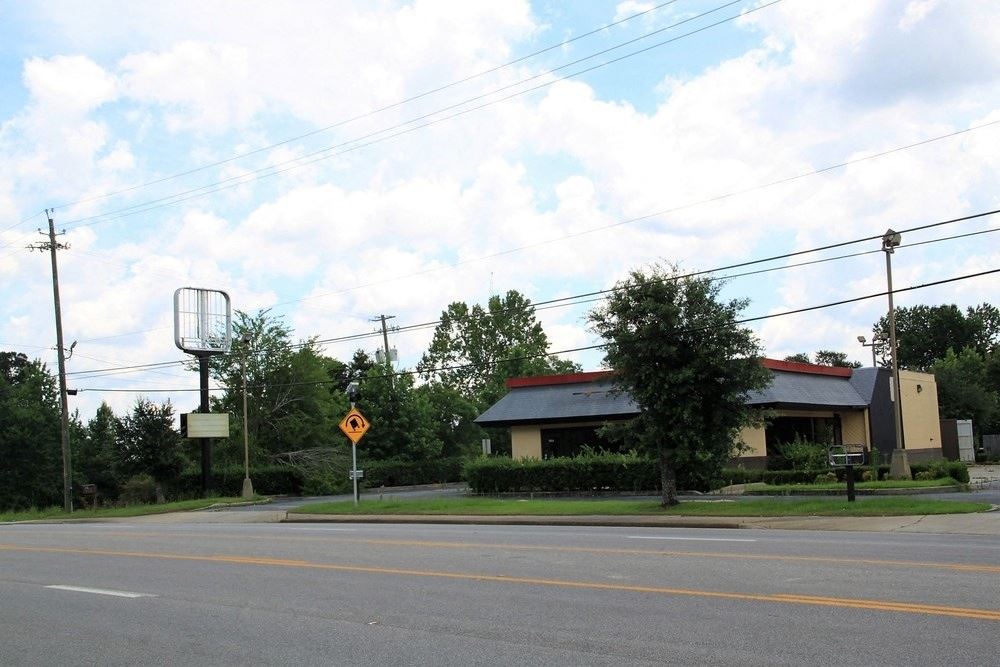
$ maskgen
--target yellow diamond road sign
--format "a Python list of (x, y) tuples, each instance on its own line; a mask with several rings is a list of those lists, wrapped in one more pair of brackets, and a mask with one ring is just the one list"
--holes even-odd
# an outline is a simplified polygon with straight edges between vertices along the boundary
[(361, 439), (370, 427), (368, 420), (355, 408), (351, 409), (339, 424), (339, 426), (343, 433), (355, 444)]

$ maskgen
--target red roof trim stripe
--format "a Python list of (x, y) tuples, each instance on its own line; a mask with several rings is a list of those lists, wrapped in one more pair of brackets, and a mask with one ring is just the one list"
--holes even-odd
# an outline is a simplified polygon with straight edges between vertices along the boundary
[[(569, 374), (511, 378), (506, 381), (507, 389), (543, 386), (589, 383), (605, 379), (614, 375), (614, 371), (594, 371)], [(837, 367), (763, 358), (760, 363), (767, 369), (779, 371), (849, 378), (853, 376), (853, 369), (844, 367)]]
[(529, 377), (511, 378), (506, 381), (506, 385), (508, 389), (528, 387), (584, 383), (594, 382), (614, 375), (614, 371), (595, 371), (593, 372), (587, 372), (559, 375), (546, 375)]
[(838, 367), (769, 359), (764, 358), (761, 363), (764, 367), (773, 370), (818, 375), (822, 375), (849, 378), (853, 375), (853, 369), (845, 367)]

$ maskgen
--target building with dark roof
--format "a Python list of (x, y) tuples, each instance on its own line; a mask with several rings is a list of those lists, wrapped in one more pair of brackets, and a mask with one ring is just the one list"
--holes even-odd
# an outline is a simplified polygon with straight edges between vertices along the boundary
[[(750, 396), (749, 404), (767, 409), (768, 419), (764, 428), (745, 428), (739, 436), (745, 447), (739, 462), (748, 465), (766, 465), (767, 457), (775, 455), (780, 444), (799, 438), (811, 441), (876, 447), (886, 462), (895, 446), (895, 424), (888, 370), (872, 368), (853, 369), (765, 359), (761, 362), (772, 372), (772, 381), (765, 389)], [(606, 423), (631, 419), (641, 411), (629, 395), (615, 389), (613, 372), (601, 371), (563, 375), (508, 379), (508, 393), (475, 420), (480, 426), (510, 428), (513, 458), (545, 458), (574, 454), (584, 447), (612, 448), (597, 431)], [(936, 387), (933, 375), (903, 371), (900, 376), (903, 398), (903, 439), (911, 460), (941, 457), (941, 444)]]

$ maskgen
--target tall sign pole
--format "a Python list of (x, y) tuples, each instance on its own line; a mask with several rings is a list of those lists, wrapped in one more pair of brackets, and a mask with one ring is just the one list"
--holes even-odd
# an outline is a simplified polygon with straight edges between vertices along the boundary
[(174, 292), (174, 333), (176, 347), (196, 357), (199, 365), (200, 403), (199, 412), (181, 416), (186, 422), (186, 437), (201, 439), (201, 483), (203, 496), (209, 497), (211, 489), (211, 450), (212, 438), (229, 436), (228, 414), (210, 415), (209, 378), (209, 362), (211, 356), (228, 352), (231, 346), (232, 327), (230, 298), (225, 291), (199, 288), (183, 287)]

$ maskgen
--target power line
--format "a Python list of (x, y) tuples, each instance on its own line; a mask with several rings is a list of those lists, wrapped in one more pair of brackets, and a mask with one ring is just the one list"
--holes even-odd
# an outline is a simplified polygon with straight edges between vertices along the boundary
[[(446, 116), (408, 127), (413, 124), (521, 84), (538, 78), (543, 75), (535, 75), (520, 82), (486, 93), (360, 137), (315, 151), (299, 157), (167, 196), (142, 202), (105, 213), (76, 219), (66, 222), (67, 228), (89, 226), (107, 222), (195, 199), (254, 181), (277, 175), (388, 140), (468, 114), (550, 86), (558, 82), (579, 76), (705, 31), (769, 7), (784, 0), (772, 0), (767, 3), (738, 14), (669, 39), (520, 91)], [(692, 18), (686, 19), (671, 27), (703, 16), (741, 1), (734, 0), (719, 7)], [(376, 139), (372, 138), (388, 132), (386, 136)]]
[(420, 276), (472, 263), (498, 258), (531, 249), (595, 233), (609, 230), (730, 198), (766, 189), (797, 180), (853, 165), (862, 162), (882, 157), (999, 124), (999, 119), (985, 123), (866, 156), (842, 162), (744, 189), (730, 192), (691, 202), (639, 216), (541, 241), (451, 263), (419, 271), (387, 278), (329, 292), (276, 303), (271, 306), (285, 305), (316, 299), (389, 283), (398, 280)]
[[(372, 375), (368, 379), (406, 376), (472, 368), (483, 368), (513, 362), (606, 348), (610, 343), (600, 343), (592, 345), (547, 352), (541, 354), (525, 355), (487, 362), (473, 362), (420, 370), (408, 370)], [(835, 307), (852, 303), (888, 296), (888, 291), (880, 292), (777, 313), (734, 320), (733, 325), (745, 324)], [(1000, 273), (1000, 267), (971, 274), (944, 279), (892, 290), (893, 295)], [(118, 392), (139, 393), (199, 391), (195, 389), (185, 388), (175, 390), (163, 389), (140, 390), (136, 389), (92, 388), (84, 388), (77, 391)], [(304, 386), (319, 386), (333, 384), (339, 381), (330, 379), (319, 381), (255, 385), (254, 388), (265, 387), (270, 388)], [(679, 333), (688, 334), (709, 330), (716, 327), (709, 325), (685, 329)], [(225, 391), (234, 389), (229, 387), (217, 387), (212, 391)]]
[[(52, 208), (58, 209), (108, 198), (179, 178), (236, 161), (338, 128), (353, 122), (364, 119), (499, 71), (545, 53), (565, 46), (650, 13), (679, 1), (669, 0), (659, 4), (563, 41), (540, 49), (504, 63), (401, 100), (336, 122), (332, 124), (265, 146), (191, 169), (114, 191), (104, 193), (58, 205)], [(659, 31), (643, 36), (646, 37)]]
[[(881, 238), (881, 234), (763, 258), (683, 274), (666, 279), (673, 280), (696, 277), (790, 258), (856, 244)], [(610, 288), (531, 303), (530, 307), (537, 311), (559, 307), (580, 305), (601, 300), (605, 295), (627, 288), (616, 286)], [(883, 252), (879, 249), (866, 251), (718, 277), (711, 280), (723, 280), (835, 261)], [(288, 345), (294, 348), (367, 339), (382, 336), (379, 330), (323, 339), (312, 338), (300, 343)], [(69, 373), (66, 375), (77, 375), (119, 371), (127, 372), (188, 363), (187, 361), (177, 360)], [(899, 233), (910, 233), (988, 216), (1000, 213), (999, 209), (903, 229)], [(900, 249), (964, 238), (1000, 231), (1000, 227), (901, 245)], [(441, 319), (394, 328), (395, 332), (402, 332), (428, 329), (440, 325)], [(495, 315), (491, 313), (483, 315), (484, 319)], [(467, 316), (457, 321), (469, 320), (472, 316)]]

